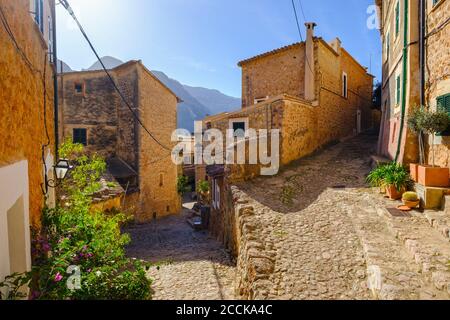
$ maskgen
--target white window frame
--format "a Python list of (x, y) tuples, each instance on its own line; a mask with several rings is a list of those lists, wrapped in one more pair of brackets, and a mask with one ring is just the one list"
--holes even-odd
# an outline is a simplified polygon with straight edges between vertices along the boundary
[(218, 181), (218, 179), (214, 178), (212, 181), (212, 203), (214, 208), (216, 209), (220, 209), (220, 187)]
[(342, 95), (344, 98), (348, 98), (348, 76), (346, 72), (343, 72), (342, 75)]
[[(242, 121), (245, 125), (245, 137), (248, 137), (249, 123), (249, 119), (247, 118), (233, 118), (229, 120), (229, 128), (230, 130), (234, 130), (233, 125), (235, 123), (242, 123)], [(237, 136), (235, 135), (234, 135), (235, 137)]]
[(266, 101), (269, 99), (269, 96), (267, 96), (263, 98), (255, 98), (254, 100), (254, 104), (258, 104)]

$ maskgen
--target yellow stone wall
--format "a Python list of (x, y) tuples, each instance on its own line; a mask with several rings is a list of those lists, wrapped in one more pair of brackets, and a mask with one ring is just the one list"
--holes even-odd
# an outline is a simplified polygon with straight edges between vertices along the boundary
[[(0, 148), (0, 166), (6, 166), (22, 160), (28, 160), (28, 165), (30, 212), (30, 222), (35, 226), (39, 226), (44, 199), (41, 189), (43, 181), (43, 163), (41, 151), (41, 147), (49, 143), (49, 147), (45, 150), (54, 153), (53, 68), (48, 62), (46, 42), (29, 14), (29, 0), (0, 0), (0, 5), (5, 14), (18, 45), (22, 48), (32, 67), (27, 66), (2, 25), (0, 25), (0, 135), (1, 139)], [(44, 121), (44, 80), (46, 85), (46, 121)], [(45, 127), (47, 127), (50, 138), (49, 142), (47, 138)], [(45, 63), (47, 65), (45, 79), (43, 76)]]
[(242, 104), (244, 108), (254, 104), (255, 99), (276, 96), (282, 93), (300, 97), (304, 97), (305, 51), (304, 43), (298, 43), (285, 50), (281, 50), (277, 53), (264, 58), (261, 58), (242, 64)]
[(145, 221), (151, 219), (156, 212), (157, 217), (178, 213), (181, 208), (181, 199), (177, 191), (176, 185), (178, 173), (178, 168), (172, 161), (170, 152), (176, 143), (171, 141), (172, 134), (177, 128), (177, 98), (153, 76), (140, 64), (138, 69), (139, 87), (139, 108), (140, 116), (146, 127), (150, 130), (157, 140), (170, 149), (169, 151), (164, 149), (148, 136), (142, 127), (139, 127), (138, 135), (139, 147), (140, 197), (141, 210), (139, 215), (137, 216), (138, 220)]
[[(427, 40), (427, 63), (426, 86), (426, 99), (432, 110), (436, 109), (438, 97), (450, 93), (450, 24), (444, 24), (450, 15), (450, 0), (442, 0), (433, 8), (430, 2), (428, 4), (428, 19), (427, 28), (430, 35)], [(450, 167), (450, 137), (436, 137), (435, 143), (436, 153), (436, 164), (445, 167)], [(432, 159), (430, 150), (428, 150), (428, 160), (430, 164)]]

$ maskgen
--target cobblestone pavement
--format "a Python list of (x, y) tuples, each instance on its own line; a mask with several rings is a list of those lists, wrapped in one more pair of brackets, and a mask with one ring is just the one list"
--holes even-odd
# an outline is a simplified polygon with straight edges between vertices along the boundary
[[(388, 205), (382, 196), (365, 187), (365, 177), (370, 170), (370, 156), (375, 145), (375, 138), (370, 136), (361, 136), (329, 148), (315, 155), (295, 163), (275, 177), (256, 179), (238, 186), (251, 199), (249, 204), (255, 208), (255, 218), (262, 222), (266, 249), (275, 252), (275, 270), (268, 276), (267, 291), (263, 291), (262, 297), (269, 299), (429, 299), (449, 297), (432, 285), (417, 266), (417, 256), (411, 255), (397, 236), (389, 227), (389, 219), (377, 213)], [(422, 223), (423, 233), (432, 232), (431, 228)], [(448, 242), (442, 241), (442, 252), (447, 253)]]
[[(325, 149), (317, 154), (294, 163), (274, 177), (261, 177), (237, 186), (244, 194), (249, 206), (254, 207), (255, 215), (248, 219), (256, 219), (261, 227), (257, 231), (264, 244), (261, 250), (274, 257), (275, 265), (257, 281), (264, 286), (255, 297), (261, 299), (353, 299), (358, 300), (381, 299), (448, 299), (450, 295), (450, 275), (447, 263), (450, 259), (450, 249), (448, 235), (448, 226), (444, 227), (447, 237), (442, 236), (442, 228), (431, 227), (429, 223), (436, 224), (426, 214), (413, 213), (411, 218), (394, 218), (386, 213), (386, 207), (396, 206), (374, 190), (368, 189), (365, 183), (365, 177), (370, 170), (370, 156), (376, 143), (376, 138), (371, 136), (362, 136)], [(180, 216), (163, 219), (153, 224), (132, 226), (128, 231), (132, 237), (132, 245), (127, 249), (130, 256), (154, 262), (164, 262), (159, 270), (154, 267), (149, 274), (154, 280), (154, 299), (234, 299), (236, 269), (219, 243), (212, 239), (204, 232), (194, 232), (185, 222), (186, 211)]]
[(223, 300), (234, 299), (234, 284), (235, 268), (228, 254), (217, 241), (209, 237), (205, 231), (195, 232), (186, 222), (187, 213), (185, 209), (179, 216), (168, 217), (149, 224), (131, 226), (125, 231), (131, 235), (132, 241), (127, 250), (128, 256), (154, 263), (160, 266), (151, 268), (149, 275), (154, 281), (152, 286), (154, 300)]

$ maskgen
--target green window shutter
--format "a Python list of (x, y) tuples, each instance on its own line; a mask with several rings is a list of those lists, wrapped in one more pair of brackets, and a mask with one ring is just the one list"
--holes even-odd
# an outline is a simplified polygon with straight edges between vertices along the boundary
[(399, 105), (400, 103), (401, 87), (401, 80), (399, 75), (396, 79), (396, 104)]
[(397, 37), (399, 35), (400, 27), (400, 4), (401, 3), (397, 2), (395, 10), (395, 33)]
[[(447, 112), (450, 118), (450, 94), (446, 94), (437, 98), (437, 109), (443, 111)], [(447, 129), (447, 130), (443, 132), (438, 134), (438, 136), (450, 136), (450, 128)]]

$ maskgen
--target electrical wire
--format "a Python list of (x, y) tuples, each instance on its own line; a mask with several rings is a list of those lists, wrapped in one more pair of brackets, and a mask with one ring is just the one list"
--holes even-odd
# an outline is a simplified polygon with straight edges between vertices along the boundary
[(150, 136), (152, 140), (156, 142), (159, 146), (168, 151), (171, 151), (171, 148), (167, 147), (156, 138), (147, 128), (136, 113), (134, 111), (123, 94), (107, 69), (92, 43), (84, 30), (84, 29), (76, 16), (67, 0), (59, 0), (60, 4), (64, 7), (74, 20), (75, 21), (83, 36), (86, 40), (88, 44), (98, 60), (107, 76), (111, 82), (115, 90), (119, 95), (121, 99), (125, 104), (139, 124), (146, 132)]
[[(294, 1), (295, 0), (291, 0), (293, 9), (294, 10), (295, 20), (296, 18), (296, 23), (299, 35), (302, 42), (304, 42), (299, 22), (297, 11)], [(313, 68), (312, 68), (308, 58), (306, 54), (305, 57), (307, 64), (312, 74), (313, 72), (314, 74)], [(302, 7), (303, 16), (304, 14), (303, 8)], [(305, 19), (305, 24), (306, 22), (306, 17)]]

